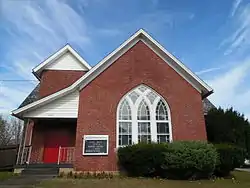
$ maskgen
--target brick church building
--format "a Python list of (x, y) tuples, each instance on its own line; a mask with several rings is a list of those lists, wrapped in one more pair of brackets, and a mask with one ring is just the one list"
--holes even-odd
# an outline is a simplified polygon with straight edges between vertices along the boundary
[(19, 148), (17, 164), (50, 164), (67, 165), (77, 171), (117, 171), (117, 147), (143, 142), (149, 143), (154, 142), (172, 142), (178, 140), (207, 140), (204, 117), (206, 110), (212, 106), (206, 98), (213, 93), (212, 89), (189, 69), (142, 29), (134, 34), (116, 49), (98, 63), (93, 68), (72, 48), (68, 44), (33, 69), (33, 73), (40, 82), (37, 86), (19, 107), (11, 113), (25, 122), (25, 134)]

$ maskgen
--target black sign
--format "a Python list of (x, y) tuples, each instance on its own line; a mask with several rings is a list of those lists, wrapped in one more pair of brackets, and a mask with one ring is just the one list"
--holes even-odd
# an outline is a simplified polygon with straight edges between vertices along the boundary
[(84, 151), (85, 154), (107, 154), (107, 140), (85, 140), (85, 144)]

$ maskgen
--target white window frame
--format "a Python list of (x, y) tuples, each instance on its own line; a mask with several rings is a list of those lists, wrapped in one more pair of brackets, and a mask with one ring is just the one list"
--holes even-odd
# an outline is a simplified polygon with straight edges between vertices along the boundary
[[(130, 136), (130, 134), (120, 134), (119, 130), (120, 123), (124, 123), (126, 122), (131, 123), (131, 137), (133, 136), (132, 133), (133, 132), (132, 127), (133, 123), (132, 125), (132, 114), (131, 103), (129, 102), (132, 102), (124, 98), (120, 103), (118, 111), (118, 119), (117, 117), (118, 121), (118, 146), (119, 144), (119, 137), (120, 135), (123, 136)], [(127, 120), (119, 119), (120, 118), (120, 114), (119, 114), (121, 107), (122, 103), (125, 99), (127, 101), (130, 108), (130, 113), (131, 119)], [(132, 139), (133, 141), (133, 138)]]
[[(152, 143), (152, 118), (150, 106), (148, 103), (148, 100), (145, 100), (146, 99), (142, 97), (141, 100), (139, 97), (136, 102), (139, 102), (137, 103), (136, 104), (137, 108), (135, 109), (136, 111), (136, 118), (137, 124), (136, 122), (137, 134), (137, 142), (139, 143), (138, 139), (139, 135), (138, 130), (139, 123), (149, 123), (150, 125), (150, 134), (144, 134), (140, 134), (140, 136), (148, 136), (150, 135), (151, 138), (150, 139)], [(144, 100), (145, 102), (149, 109), (149, 120), (138, 120), (138, 114), (140, 103)], [(132, 134), (133, 136), (133, 131)], [(133, 127), (133, 124), (132, 125)]]
[[(83, 150), (82, 155), (88, 156), (89, 155), (108, 155), (109, 147), (109, 135), (84, 135), (83, 138)], [(106, 151), (108, 152), (104, 153), (85, 153), (85, 141), (88, 140), (106, 140), (107, 142), (107, 146)]]
[[(153, 142), (157, 143), (157, 123), (160, 120), (156, 120), (156, 108), (159, 101), (162, 100), (165, 105), (167, 109), (168, 116), (168, 120), (164, 120), (164, 122), (168, 122), (169, 126), (169, 142), (173, 141), (172, 133), (171, 114), (170, 108), (168, 104), (164, 98), (159, 94), (151, 88), (143, 84), (141, 84), (127, 93), (126, 95), (122, 97), (117, 107), (116, 124), (116, 147), (122, 147), (124, 146), (119, 146), (119, 121), (120, 123), (119, 116), (119, 112), (120, 106), (123, 100), (127, 100), (129, 104), (131, 109), (132, 123), (132, 144), (137, 144), (138, 142), (138, 122), (140, 122), (145, 121), (143, 120), (137, 120), (137, 112), (139, 105), (142, 100), (146, 100), (145, 101), (149, 107), (150, 113), (150, 120), (145, 120), (147, 122), (150, 122), (151, 130), (151, 142)], [(139, 94), (139, 96), (134, 104), (133, 102), (129, 96), (129, 94), (133, 92), (134, 91)], [(150, 92), (154, 92), (157, 96), (152, 104), (146, 95)], [(141, 87), (145, 87), (148, 89), (144, 92), (142, 92), (138, 89)]]
[[(170, 121), (171, 123), (170, 118), (170, 114), (169, 114), (170, 112), (168, 106), (164, 100), (162, 99), (164, 98), (160, 98), (157, 100), (154, 101), (158, 103), (154, 104), (155, 112), (155, 118), (156, 126), (155, 124), (156, 128), (156, 139), (158, 143), (158, 141), (157, 136), (159, 135), (160, 137), (160, 135), (164, 136), (169, 135), (169, 140), (171, 143), (172, 139), (172, 127), (170, 130), (170, 123), (171, 125)], [(160, 101), (161, 100), (162, 100), (167, 109), (167, 111), (168, 119), (166, 120), (156, 120), (157, 113), (156, 112), (157, 106)], [(157, 133), (157, 123), (168, 123), (169, 129), (169, 134), (163, 133)]]

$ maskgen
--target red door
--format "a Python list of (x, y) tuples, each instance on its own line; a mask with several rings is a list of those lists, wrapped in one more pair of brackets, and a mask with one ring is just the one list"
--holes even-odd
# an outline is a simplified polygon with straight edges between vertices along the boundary
[(57, 163), (58, 159), (59, 150), (59, 146), (64, 147), (66, 147), (67, 146), (69, 142), (69, 138), (68, 136), (64, 134), (60, 134), (59, 132), (52, 132), (54, 133), (50, 133), (46, 134), (45, 139), (44, 150), (44, 154), (43, 159), (44, 163)]

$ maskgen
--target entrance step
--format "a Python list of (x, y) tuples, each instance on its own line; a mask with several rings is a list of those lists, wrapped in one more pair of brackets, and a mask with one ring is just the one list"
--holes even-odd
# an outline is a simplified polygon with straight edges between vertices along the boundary
[(56, 175), (54, 176), (58, 175), (59, 171), (59, 168), (55, 167), (56, 168), (44, 168), (46, 167), (41, 168), (35, 167), (37, 168), (25, 168), (22, 172), (21, 174), (24, 175)]
[(27, 165), (22, 172), (21, 175), (23, 175), (27, 176), (27, 175), (31, 176), (48, 175), (53, 176), (57, 176), (59, 172), (59, 166), (56, 164), (34, 164), (30, 165)]
[(0, 183), (0, 188), (20, 188), (33, 186), (39, 184), (41, 181), (48, 180), (52, 179), (58, 176), (60, 167), (61, 168), (71, 168), (74, 166), (71, 164), (31, 164), (27, 165), (19, 165), (15, 166), (16, 169), (21, 168), (19, 169), (23, 169), (20, 175), (16, 176), (13, 177)]

